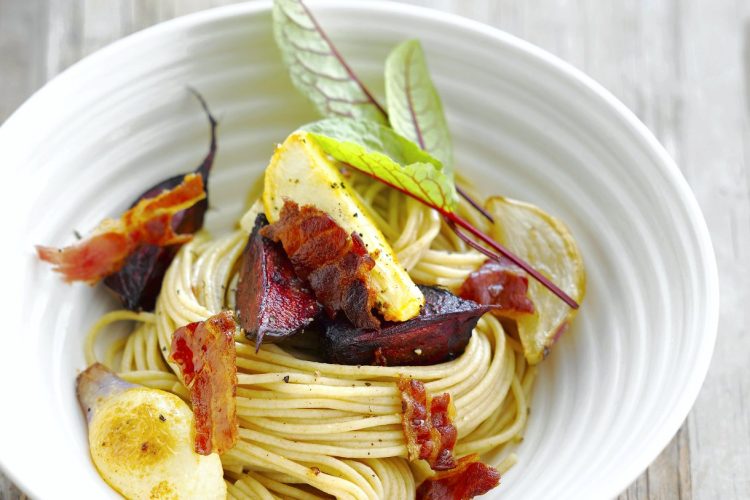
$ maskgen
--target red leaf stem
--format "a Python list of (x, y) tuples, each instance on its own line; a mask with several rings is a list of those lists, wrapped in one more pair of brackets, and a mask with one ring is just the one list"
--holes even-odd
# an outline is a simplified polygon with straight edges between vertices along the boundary
[(458, 193), (462, 197), (475, 209), (488, 220), (492, 223), (494, 223), (493, 217), (475, 200), (464, 190), (457, 184), (455, 186)]
[(474, 241), (468, 236), (459, 229), (453, 221), (448, 219), (444, 217), (444, 220), (446, 223), (462, 241), (472, 248), (492, 259), (497, 260), (499, 256), (493, 252), (483, 247)]

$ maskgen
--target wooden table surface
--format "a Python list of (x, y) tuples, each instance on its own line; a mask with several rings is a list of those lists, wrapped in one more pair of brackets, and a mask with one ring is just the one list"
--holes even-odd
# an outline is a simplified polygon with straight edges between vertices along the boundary
[[(750, 499), (750, 407), (745, 406), (750, 396), (750, 218), (750, 0), (407, 0), (469, 17), (500, 28), (540, 46), (588, 73), (621, 99), (652, 130), (676, 160), (693, 189), (704, 212), (714, 242), (721, 280), (722, 304), (718, 341), (709, 374), (696, 404), (676, 437), (644, 474), (621, 495), (619, 499)], [(0, 0), (0, 124), (37, 88), (77, 60), (119, 38), (173, 17), (232, 2), (205, 0)], [(0, 472), (0, 500), (24, 497)]]

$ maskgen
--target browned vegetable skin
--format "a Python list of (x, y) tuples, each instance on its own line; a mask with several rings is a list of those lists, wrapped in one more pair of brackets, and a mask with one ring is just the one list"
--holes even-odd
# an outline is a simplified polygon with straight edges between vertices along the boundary
[[(166, 246), (144, 245), (129, 256), (124, 266), (118, 272), (107, 277), (104, 282), (120, 299), (125, 308), (133, 310), (153, 310), (167, 269), (181, 245)], [(208, 208), (208, 180), (217, 150), (216, 132), (217, 122), (210, 112), (202, 96), (193, 90), (207, 116), (210, 126), (210, 150), (194, 172), (201, 175), (207, 198), (173, 216), (173, 228), (177, 234), (193, 234), (202, 228), (205, 213)], [(171, 189), (180, 184), (184, 178), (185, 173), (176, 175), (158, 183), (139, 196), (130, 207), (135, 206), (140, 200), (154, 197), (165, 190)]]
[(304, 282), (297, 277), (291, 263), (280, 245), (260, 235), (261, 228), (267, 226), (268, 222), (264, 214), (259, 214), (242, 256), (236, 296), (236, 305), (240, 325), (249, 339), (255, 339), (257, 348), (265, 341), (274, 342), (294, 334), (312, 322), (315, 317), (322, 311), (322, 307)]
[(321, 340), (323, 357), (328, 362), (351, 365), (364, 364), (386, 364), (390, 366), (417, 365), (430, 365), (455, 358), (463, 352), (480, 317), (485, 313), (494, 309), (492, 305), (480, 305), (472, 301), (459, 298), (444, 288), (419, 286), (425, 298), (425, 304), (419, 315), (414, 319), (399, 323), (384, 322), (381, 329), (358, 329), (343, 318), (325, 322)]

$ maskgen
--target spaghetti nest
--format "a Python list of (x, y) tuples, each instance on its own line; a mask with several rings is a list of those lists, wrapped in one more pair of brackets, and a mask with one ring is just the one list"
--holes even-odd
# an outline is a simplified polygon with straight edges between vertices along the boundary
[[(406, 499), (415, 497), (416, 485), (433, 472), (421, 461), (408, 463), (406, 441), (401, 428), (401, 403), (396, 381), (401, 375), (421, 380), (431, 394), (449, 392), (455, 402), (458, 439), (455, 449), (456, 456), (488, 452), (501, 459), (496, 465), (501, 474), (515, 463), (516, 457), (508, 448), (522, 437), (536, 368), (527, 365), (519, 343), (505, 334), (499, 321), (489, 313), (480, 320), (464, 353), (454, 360), (437, 365), (412, 367), (348, 366), (316, 362), (275, 345), (265, 345), (256, 353), (254, 344), (241, 335), (236, 336), (238, 378), (237, 407), (241, 438), (235, 447), (221, 456), (230, 498), (306, 498)], [(166, 274), (154, 314), (115, 310), (103, 316), (92, 328), (85, 347), (88, 364), (96, 361), (95, 344), (112, 323), (131, 320), (135, 325), (128, 335), (112, 341), (108, 334), (100, 361), (119, 371), (125, 380), (172, 392), (189, 402), (189, 395), (167, 359), (174, 330), (190, 322), (202, 321), (226, 308), (233, 309), (239, 259), (249, 234), (244, 227), (215, 240), (204, 232), (182, 247)], [(359, 197), (398, 255), (399, 260), (416, 282), (457, 290), (468, 274), (484, 262), (485, 257), (464, 245), (433, 211), (370, 179), (355, 177), (353, 183)], [(457, 210), (479, 228), (487, 223), (464, 205)]]

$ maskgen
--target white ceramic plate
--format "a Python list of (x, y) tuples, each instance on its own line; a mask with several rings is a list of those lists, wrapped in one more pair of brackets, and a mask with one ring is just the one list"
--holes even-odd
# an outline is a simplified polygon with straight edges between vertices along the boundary
[[(581, 247), (588, 271), (588, 293), (577, 321), (542, 366), (525, 440), (519, 448), (519, 461), (493, 495), (504, 498), (605, 498), (615, 496), (642, 472), (675, 433), (695, 400), (709, 364), (717, 328), (718, 288), (714, 257), (702, 214), (676, 166), (642, 124), (623, 105), (590, 79), (543, 51), (502, 32), (464, 19), (403, 4), (340, 1), (312, 2), (313, 11), (354, 66), (379, 93), (383, 62), (389, 49), (404, 38), (419, 38), (426, 47), (432, 74), (444, 100), (454, 137), (458, 165), (488, 193), (499, 193), (535, 203), (568, 222)], [(7, 474), (32, 496), (40, 498), (101, 498), (114, 496), (90, 464), (83, 420), (74, 397), (74, 377), (83, 366), (82, 337), (94, 318), (115, 305), (102, 289), (67, 285), (34, 258), (33, 244), (70, 244), (73, 230), (90, 231), (105, 214), (116, 215), (145, 187), (197, 164), (207, 148), (207, 124), (186, 84), (201, 90), (220, 119), (218, 161), (213, 175), (210, 229), (227, 228), (237, 215), (246, 188), (266, 164), (274, 145), (300, 124), (316, 117), (311, 108), (291, 87), (272, 42), (269, 3), (255, 3), (204, 12), (162, 24), (118, 42), (75, 65), (36, 93), (0, 130), (4, 180), (2, 256), (3, 300), (0, 358), (0, 462)]]

